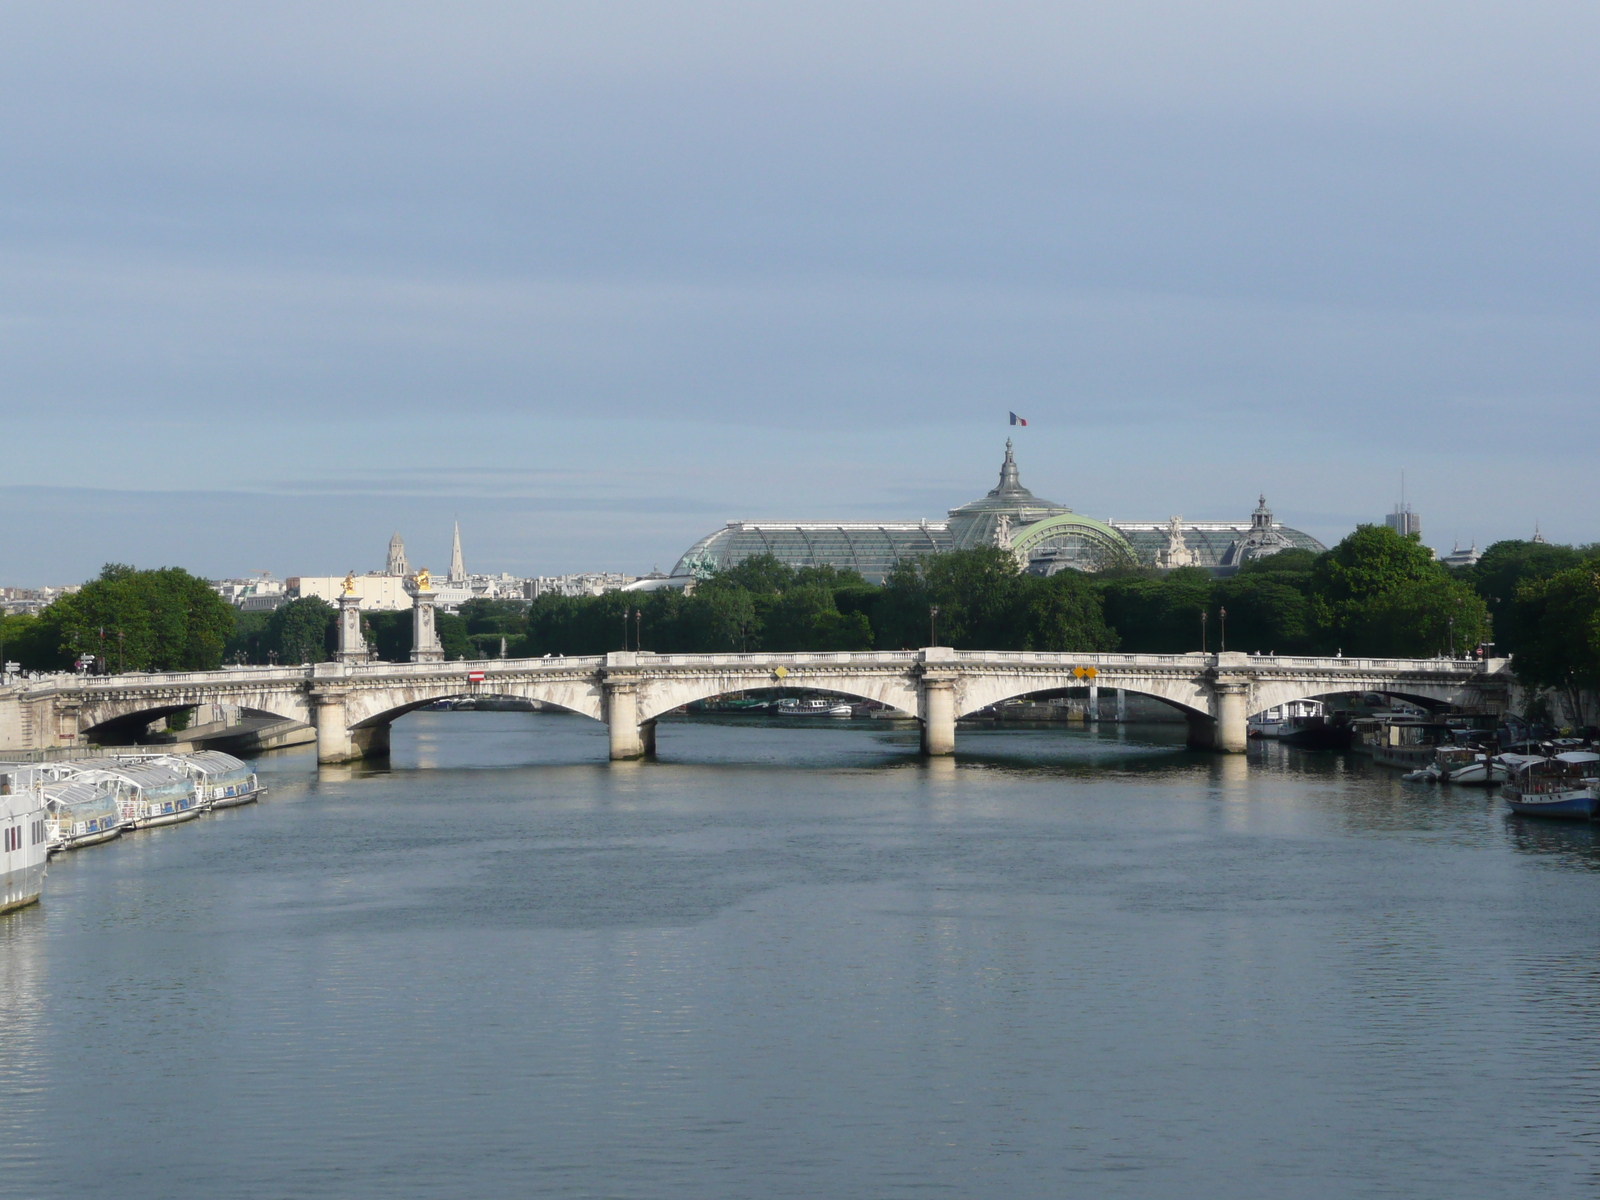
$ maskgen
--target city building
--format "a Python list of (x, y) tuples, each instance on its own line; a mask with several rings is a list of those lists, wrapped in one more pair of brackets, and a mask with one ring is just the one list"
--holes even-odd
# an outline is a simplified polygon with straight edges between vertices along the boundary
[(1443, 556), (1439, 559), (1444, 565), (1454, 568), (1460, 568), (1474, 566), (1481, 559), (1482, 555), (1477, 549), (1474, 541), (1468, 551), (1461, 551), (1458, 542), (1454, 544), (1452, 552), (1448, 555)]
[(62, 596), (75, 593), (80, 590), (81, 585), (45, 586), (35, 588), (13, 587), (0, 588), (0, 614), (9, 615), (35, 614)]
[(1196, 522), (1174, 517), (1165, 522), (1101, 521), (1034, 494), (1022, 484), (1013, 445), (1008, 439), (997, 486), (982, 497), (949, 511), (945, 520), (862, 522), (791, 522), (733, 521), (695, 542), (676, 563), (671, 576), (678, 584), (769, 552), (792, 566), (830, 565), (859, 571), (869, 582), (880, 583), (898, 562), (950, 550), (989, 545), (1011, 550), (1029, 572), (1046, 575), (1067, 569), (1092, 572), (1127, 566), (1166, 567), (1193, 566), (1228, 575), (1248, 561), (1292, 548), (1325, 550), (1314, 537), (1276, 522), (1263, 497), (1249, 520), (1238, 522)]
[(1409, 504), (1401, 503), (1395, 506), (1394, 511), (1385, 517), (1385, 524), (1402, 536), (1421, 536), (1421, 525), (1420, 516), (1414, 512)]

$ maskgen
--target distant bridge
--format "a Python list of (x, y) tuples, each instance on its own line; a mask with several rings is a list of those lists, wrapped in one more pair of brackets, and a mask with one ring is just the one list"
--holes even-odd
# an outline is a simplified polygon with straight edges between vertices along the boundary
[(294, 667), (243, 667), (207, 672), (45, 677), (0, 689), (0, 752), (79, 745), (203, 703), (233, 705), (308, 723), (316, 728), (319, 762), (338, 762), (387, 753), (393, 720), (439, 699), (478, 695), (510, 696), (543, 702), (608, 724), (611, 759), (631, 759), (654, 753), (656, 718), (687, 703), (727, 693), (780, 686), (871, 699), (914, 714), (921, 723), (923, 753), (940, 756), (954, 752), (957, 719), (1013, 697), (1092, 686), (1122, 689), (1164, 700), (1187, 714), (1190, 744), (1234, 753), (1245, 750), (1247, 717), (1287, 701), (1353, 692), (1378, 692), (1422, 702), (1503, 711), (1514, 683), (1507, 660), (1319, 658), (1196, 653), (1172, 655), (957, 650), (934, 647), (917, 651), (658, 655), (650, 652), (619, 652), (593, 657), (402, 663), (324, 663)]

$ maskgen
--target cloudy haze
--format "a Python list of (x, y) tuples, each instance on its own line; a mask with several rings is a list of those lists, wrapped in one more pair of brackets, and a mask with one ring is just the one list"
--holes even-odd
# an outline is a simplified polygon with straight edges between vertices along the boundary
[(1402, 469), (1432, 545), (1528, 535), (1595, 541), (1597, 416), (1596, 7), (1589, 3), (895, 4), (0, 4), (0, 428), (0, 583), (69, 582), (113, 558), (224, 575), (376, 568), (396, 527), (416, 562), (442, 566), (459, 516), (471, 570), (665, 569), (693, 539), (729, 518), (934, 518), (992, 486), (1012, 408), (1031, 420), (1017, 435), (1024, 481), (1038, 493), (1100, 518), (1243, 518), (1263, 490), (1281, 518), (1331, 542), (1394, 504)]

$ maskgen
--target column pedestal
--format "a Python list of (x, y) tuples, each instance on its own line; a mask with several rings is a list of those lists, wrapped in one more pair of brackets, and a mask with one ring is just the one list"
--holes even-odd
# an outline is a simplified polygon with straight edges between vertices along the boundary
[(410, 659), (414, 662), (442, 662), (444, 656), (436, 633), (434, 608), (435, 598), (430, 592), (418, 591), (413, 595), (413, 643)]
[(335, 655), (337, 661), (348, 663), (365, 663), (369, 658), (369, 651), (361, 630), (360, 597), (355, 595), (341, 595), (338, 602), (339, 619), (338, 649)]

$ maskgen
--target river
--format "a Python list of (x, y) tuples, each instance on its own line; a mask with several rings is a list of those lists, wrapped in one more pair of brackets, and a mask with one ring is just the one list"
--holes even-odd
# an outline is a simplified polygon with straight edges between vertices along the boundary
[(1480, 790), (1417, 789), (1360, 759), (1258, 747), (1250, 761), (1189, 753), (1163, 728), (961, 731), (957, 760), (921, 761), (913, 732), (861, 721), (801, 729), (734, 721), (662, 724), (659, 762), (608, 765), (604, 727), (573, 716), (422, 712), (398, 723), (387, 768), (321, 769), (303, 752), (262, 759), (267, 801), (56, 859), (42, 905), (0, 919), (0, 1195), (8, 1197), (1112, 1197), (1590, 1197), (1600, 1190), (1600, 846), (1590, 828), (1522, 821)]

